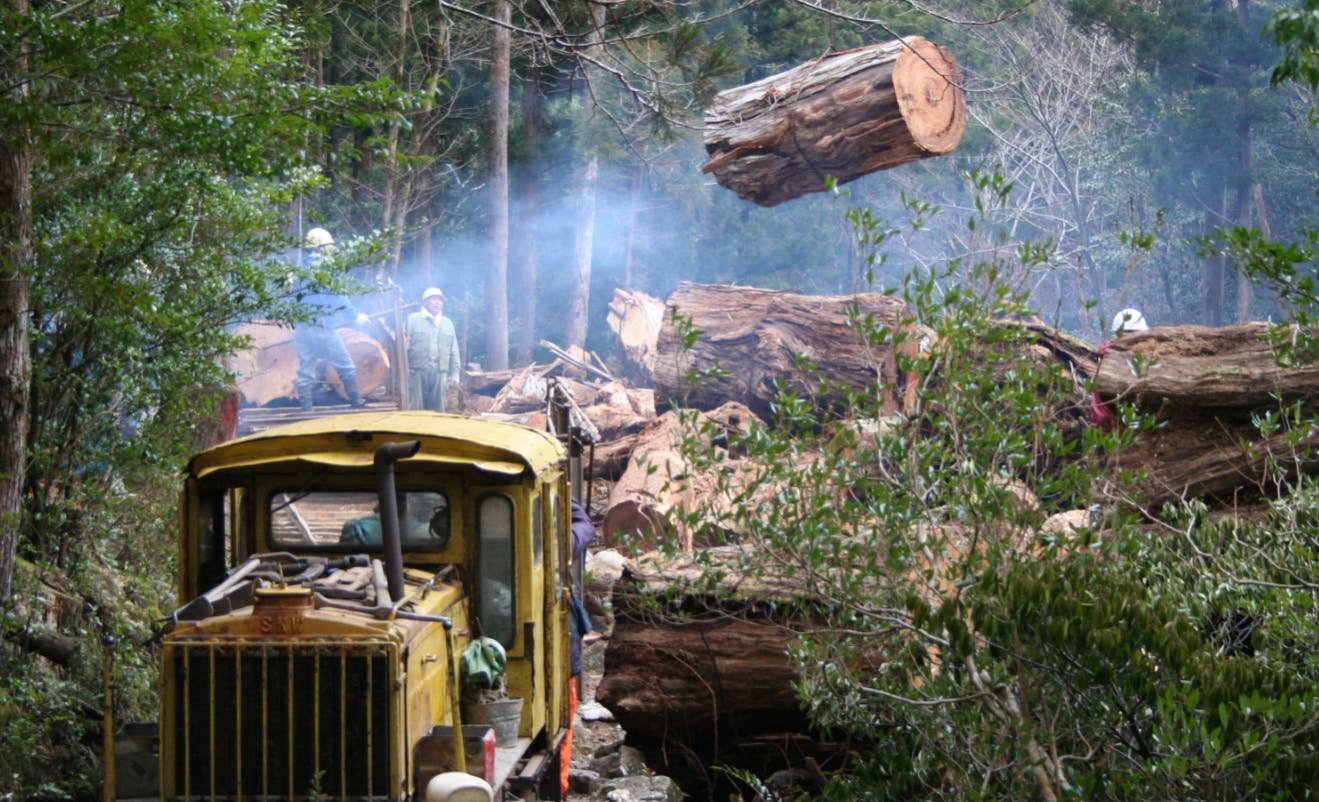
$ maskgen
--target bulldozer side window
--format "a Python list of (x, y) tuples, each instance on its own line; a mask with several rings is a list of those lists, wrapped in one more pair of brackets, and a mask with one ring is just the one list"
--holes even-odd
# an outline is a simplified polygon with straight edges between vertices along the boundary
[(537, 566), (542, 565), (543, 561), (542, 536), (542, 500), (540, 496), (536, 496), (533, 500), (532, 505), (532, 527), (533, 537), (532, 548), (533, 558)]
[(497, 640), (508, 649), (512, 647), (515, 634), (515, 612), (513, 554), (513, 503), (506, 496), (490, 495), (479, 500), (477, 517), (478, 559), (478, 583), (477, 613), (483, 634)]
[(215, 586), (224, 578), (227, 568), (227, 528), (226, 524), (228, 508), (227, 493), (222, 490), (203, 493), (199, 498), (198, 521), (198, 552), (197, 579), (199, 589), (208, 589)]
[(553, 557), (551, 564), (557, 567), (554, 573), (554, 598), (558, 599), (562, 597), (567, 577), (567, 559), (558, 554), (559, 544), (557, 537), (558, 528), (564, 514), (562, 507), (560, 495), (556, 491), (551, 497), (551, 510), (550, 532), (547, 541), (549, 545), (550, 553)]

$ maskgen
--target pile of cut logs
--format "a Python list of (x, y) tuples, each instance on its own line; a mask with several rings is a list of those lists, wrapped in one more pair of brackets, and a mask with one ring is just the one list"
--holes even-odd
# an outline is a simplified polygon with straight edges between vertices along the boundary
[[(891, 327), (915, 332), (903, 301), (884, 295), (811, 296), (742, 287), (684, 283), (664, 302), (634, 291), (616, 290), (607, 320), (619, 343), (608, 367), (592, 354), (562, 350), (547, 343), (554, 362), (501, 373), (467, 373), (463, 379), (462, 411), (543, 428), (547, 380), (565, 384), (600, 436), (590, 453), (590, 507), (603, 537), (598, 548), (626, 568), (621, 573), (598, 571), (587, 605), (614, 613), (604, 677), (596, 693), (656, 767), (690, 789), (703, 787), (715, 762), (761, 770), (756, 761), (769, 750), (798, 755), (799, 765), (825, 766), (843, 747), (814, 738), (794, 700), (786, 655), (792, 622), (764, 626), (773, 606), (758, 608), (753, 597), (738, 616), (701, 615), (702, 600), (693, 598), (683, 624), (663, 623), (648, 613), (641, 599), (666, 585), (671, 571), (694, 570), (689, 557), (707, 547), (673, 512), (709, 500), (716, 476), (703, 477), (679, 452), (680, 412), (702, 418), (704, 436), (714, 441), (759, 421), (773, 422), (772, 399), (785, 388), (823, 409), (836, 404), (838, 388), (875, 393), (893, 414), (909, 409), (918, 389), (903, 375), (890, 345), (864, 341), (849, 325), (857, 311)], [(1312, 414), (1319, 389), (1319, 366), (1278, 367), (1267, 324), (1226, 327), (1171, 326), (1120, 336), (1099, 356), (1097, 349), (1033, 319), (1000, 322), (1028, 329), (1036, 358), (1062, 363), (1076, 378), (1075, 405), (1058, 413), (1079, 432), (1087, 426), (1092, 388), (1104, 401), (1127, 400), (1160, 422), (1130, 447), (1107, 455), (1095, 471), (1113, 476), (1108, 486), (1154, 513), (1164, 503), (1198, 498), (1222, 514), (1243, 514), (1298, 474), (1319, 470), (1306, 448), (1319, 436), (1307, 428), (1261, 437), (1251, 424), (1260, 414), (1291, 404)], [(687, 567), (645, 555), (663, 545), (676, 546)], [(1059, 526), (1086, 518), (1083, 510), (1055, 514)], [(686, 491), (669, 492), (666, 478), (682, 475)], [(739, 457), (732, 453), (719, 471), (738, 471)], [(909, 338), (901, 348), (917, 349), (919, 338)], [(1021, 488), (1022, 503), (1032, 503), (1029, 488)]]
[[(906, 309), (893, 297), (812, 297), (744, 288), (683, 284), (663, 306), (660, 328), (613, 326), (621, 339), (631, 330), (655, 334), (654, 342), (625, 341), (623, 353), (654, 355), (636, 375), (653, 375), (655, 404), (666, 412), (638, 426), (615, 428), (617, 438), (596, 447), (597, 512), (606, 548), (621, 552), (626, 560), (623, 573), (603, 574), (592, 595), (611, 598), (613, 618), (605, 675), (597, 692), (654, 766), (699, 795), (711, 779), (710, 765), (735, 765), (761, 773), (765, 754), (794, 755), (793, 765), (808, 773), (842, 759), (855, 746), (814, 737), (794, 701), (788, 647), (794, 628), (810, 622), (781, 620), (781, 609), (749, 601), (735, 616), (688, 597), (683, 615), (667, 620), (656, 617), (647, 597), (673, 590), (673, 578), (699, 569), (690, 557), (707, 546), (671, 512), (686, 507), (715, 480), (696, 475), (677, 450), (677, 407), (704, 418), (706, 437), (743, 429), (753, 420), (768, 420), (768, 401), (776, 387), (791, 387), (821, 406), (831, 403), (793, 356), (806, 355), (826, 377), (854, 388), (888, 387), (882, 401), (896, 413), (908, 408), (916, 390), (897, 375), (894, 354), (849, 339), (846, 310), (853, 302), (883, 322), (902, 327)], [(1104, 402), (1127, 401), (1156, 421), (1133, 445), (1103, 457), (1095, 472), (1112, 478), (1105, 486), (1154, 514), (1163, 504), (1198, 499), (1216, 515), (1255, 517), (1271, 495), (1299, 474), (1319, 471), (1308, 449), (1319, 434), (1287, 428), (1264, 439), (1251, 424), (1259, 416), (1291, 405), (1307, 416), (1315, 413), (1319, 366), (1278, 367), (1269, 326), (1261, 323), (1221, 328), (1170, 326), (1120, 337), (1102, 352), (1035, 319), (1000, 322), (1027, 329), (1036, 358), (1059, 363), (1075, 377), (1075, 404), (1057, 412), (1078, 436), (1090, 424), (1091, 390)], [(620, 322), (634, 309), (653, 321), (657, 302), (619, 291), (614, 300)], [(1083, 526), (1090, 520), (1085, 509), (1056, 511), (1045, 528)], [(665, 478), (682, 475), (685, 493), (666, 496)], [(647, 551), (664, 544), (679, 548), (676, 560)], [(1025, 486), (1014, 489), (1023, 504), (1039, 504)], [(737, 471), (738, 456), (730, 454), (720, 471)]]

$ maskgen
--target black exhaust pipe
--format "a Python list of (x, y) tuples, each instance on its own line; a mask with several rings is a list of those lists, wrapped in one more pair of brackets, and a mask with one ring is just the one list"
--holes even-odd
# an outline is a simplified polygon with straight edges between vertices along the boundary
[(420, 440), (394, 443), (386, 443), (377, 448), (374, 457), (377, 485), (378, 502), (380, 510), (384, 559), (388, 588), (392, 603), (397, 604), (404, 598), (405, 590), (402, 550), (394, 472), (394, 462), (414, 456), (420, 449)]

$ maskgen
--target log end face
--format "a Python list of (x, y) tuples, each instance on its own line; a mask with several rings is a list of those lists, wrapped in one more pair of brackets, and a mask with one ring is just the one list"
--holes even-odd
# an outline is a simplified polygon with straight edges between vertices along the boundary
[(965, 100), (960, 69), (950, 51), (917, 36), (906, 39), (907, 47), (897, 58), (893, 73), (893, 84), (899, 107), (914, 143), (931, 155), (941, 155), (953, 151), (961, 141), (966, 125)]

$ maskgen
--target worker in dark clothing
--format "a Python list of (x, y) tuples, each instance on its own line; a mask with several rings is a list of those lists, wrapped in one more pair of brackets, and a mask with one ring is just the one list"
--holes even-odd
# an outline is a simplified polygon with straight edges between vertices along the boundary
[[(570, 766), (573, 735), (573, 725), (579, 700), (577, 689), (582, 668), (581, 639), (591, 628), (589, 617), (580, 599), (573, 595), (570, 616), (571, 621), (569, 702), (567, 734), (560, 752), (560, 779), (562, 795), (565, 799), (569, 789)], [(572, 521), (572, 559), (574, 566), (584, 564), (589, 544), (595, 540), (596, 531), (587, 513), (575, 498), (571, 503)]]
[[(313, 407), (313, 394), (318, 381), (318, 365), (322, 360), (335, 370), (343, 384), (344, 392), (353, 408), (362, 408), (366, 404), (360, 393), (355, 365), (336, 329), (340, 325), (348, 325), (353, 322), (360, 326), (370, 321), (368, 315), (358, 312), (348, 298), (340, 294), (313, 287), (299, 294), (299, 300), (314, 311), (310, 320), (294, 325), (294, 341), (299, 360), (295, 384), (302, 409), (309, 412)], [(334, 251), (333, 236), (323, 228), (313, 228), (305, 237), (306, 255), (303, 260), (303, 267), (312, 268)]]

